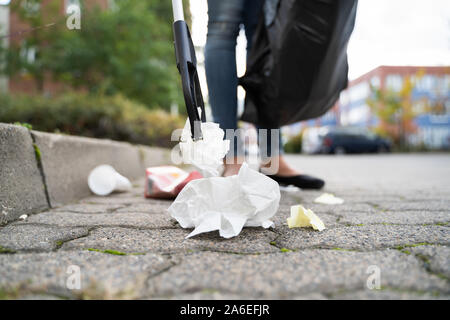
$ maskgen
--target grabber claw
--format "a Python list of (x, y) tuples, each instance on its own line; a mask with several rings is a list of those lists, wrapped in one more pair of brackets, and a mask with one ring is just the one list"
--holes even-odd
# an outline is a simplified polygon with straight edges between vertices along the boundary
[(199, 81), (197, 70), (197, 63), (195, 51), (189, 29), (184, 19), (182, 0), (172, 0), (174, 19), (173, 27), (175, 52), (177, 67), (181, 75), (182, 87), (185, 102), (191, 129), (192, 139), (197, 140), (202, 139), (201, 122), (205, 122), (206, 120), (203, 98)]

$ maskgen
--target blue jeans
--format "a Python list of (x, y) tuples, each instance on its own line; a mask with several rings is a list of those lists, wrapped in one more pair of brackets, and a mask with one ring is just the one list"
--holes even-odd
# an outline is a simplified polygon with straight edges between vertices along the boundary
[[(209, 96), (214, 122), (219, 123), (220, 127), (226, 131), (226, 139), (230, 140), (232, 147), (230, 151), (236, 156), (243, 156), (243, 149), (238, 135), (231, 134), (229, 129), (237, 130), (237, 92), (238, 80), (236, 66), (236, 41), (242, 24), (244, 27), (247, 40), (247, 56), (251, 48), (251, 40), (262, 10), (264, 0), (208, 0), (208, 31), (205, 52), (205, 65)], [(277, 151), (281, 153), (281, 136), (276, 137), (275, 141), (270, 138), (275, 132), (267, 131), (267, 135), (262, 134), (258, 137), (262, 158), (274, 156)]]

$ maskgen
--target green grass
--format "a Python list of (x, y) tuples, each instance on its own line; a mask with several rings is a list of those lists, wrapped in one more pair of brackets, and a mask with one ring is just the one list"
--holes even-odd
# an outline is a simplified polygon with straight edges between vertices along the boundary
[(288, 252), (292, 252), (292, 250), (285, 248), (281, 248), (280, 251), (285, 253)]
[(32, 125), (28, 123), (16, 122), (14, 122), (14, 125), (21, 126), (27, 128), (27, 129), (32, 130)]
[(33, 147), (35, 151), (35, 155), (37, 160), (40, 162), (41, 160), (41, 152), (38, 146), (34, 143), (33, 142)]
[(115, 250), (110, 249), (102, 250), (93, 248), (89, 248), (86, 250), (94, 252), (98, 252), (108, 254), (121, 256), (130, 255), (146, 255), (143, 253), (128, 253), (122, 252)]

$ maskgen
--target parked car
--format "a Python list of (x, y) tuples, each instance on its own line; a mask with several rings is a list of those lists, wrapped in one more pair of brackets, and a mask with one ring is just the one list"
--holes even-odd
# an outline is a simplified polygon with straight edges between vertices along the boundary
[(391, 143), (387, 140), (375, 134), (364, 128), (347, 127), (333, 128), (323, 127), (321, 128), (312, 128), (305, 130), (303, 138), (302, 151), (306, 153), (323, 153), (328, 154), (332, 153), (336, 154), (353, 153), (389, 152), (391, 148)]

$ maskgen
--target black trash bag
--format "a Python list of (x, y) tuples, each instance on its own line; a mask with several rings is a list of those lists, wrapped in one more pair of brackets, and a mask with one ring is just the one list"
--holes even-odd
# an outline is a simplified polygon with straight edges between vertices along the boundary
[(262, 128), (274, 128), (321, 116), (331, 108), (337, 100), (341, 91), (346, 88), (348, 79), (347, 45), (355, 23), (357, 0), (267, 0), (265, 7), (265, 15), (262, 15), (254, 36), (252, 49), (248, 58), (246, 74), (239, 80), (246, 92), (245, 108), (241, 120), (253, 123)]

